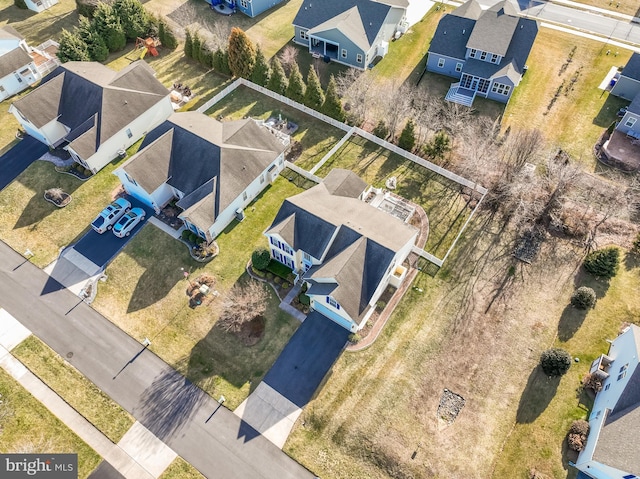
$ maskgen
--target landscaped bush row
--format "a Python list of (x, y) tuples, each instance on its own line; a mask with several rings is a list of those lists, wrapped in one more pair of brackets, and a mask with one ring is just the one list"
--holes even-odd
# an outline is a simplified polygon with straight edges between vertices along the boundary
[(185, 229), (181, 234), (182, 239), (196, 245), (198, 245), (204, 242), (205, 240), (192, 231), (188, 230)]
[(274, 260), (270, 260), (270, 261), (265, 271), (271, 272), (275, 276), (274, 281), (278, 282), (282, 281), (286, 281), (292, 283), (295, 278), (290, 268)]

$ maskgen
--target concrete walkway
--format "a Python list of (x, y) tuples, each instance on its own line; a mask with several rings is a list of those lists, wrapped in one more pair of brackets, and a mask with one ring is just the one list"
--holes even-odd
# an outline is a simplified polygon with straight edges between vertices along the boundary
[[(582, 10), (586, 10), (591, 12), (605, 15), (621, 19), (630, 22), (638, 22), (640, 19), (637, 17), (621, 13), (612, 9), (601, 8), (581, 3), (568, 0), (550, 0), (549, 4), (550, 3), (554, 3), (572, 8)], [(617, 2), (611, 2), (611, 6)]]
[(149, 216), (148, 222), (164, 232), (171, 236), (175, 239), (179, 239), (184, 228), (184, 227), (177, 230), (172, 228), (154, 216)]
[(294, 286), (280, 303), (280, 308), (289, 314), (297, 319), (302, 323), (306, 319), (306, 315), (297, 309), (292, 306), (291, 307), (291, 303), (296, 296), (301, 292), (301, 285), (294, 285)]
[[(146, 460), (145, 468), (122, 448), (114, 444), (88, 421), (71, 407), (9, 352), (14, 347), (31, 335), (30, 331), (22, 325), (4, 310), (0, 308), (0, 366), (68, 427), (94, 450), (117, 471), (128, 479), (154, 479), (160, 476), (168, 465), (165, 459), (155, 457), (153, 461)], [(144, 457), (149, 454), (143, 454), (149, 444), (148, 440), (129, 447), (136, 457)], [(167, 458), (171, 456), (165, 452), (163, 456)]]

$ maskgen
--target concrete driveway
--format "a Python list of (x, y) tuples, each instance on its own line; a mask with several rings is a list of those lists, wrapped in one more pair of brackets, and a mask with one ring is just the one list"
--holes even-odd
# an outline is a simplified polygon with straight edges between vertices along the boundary
[(32, 137), (27, 136), (12, 148), (0, 157), (0, 191), (12, 182), (32, 163), (43, 155), (48, 151), (48, 147)]

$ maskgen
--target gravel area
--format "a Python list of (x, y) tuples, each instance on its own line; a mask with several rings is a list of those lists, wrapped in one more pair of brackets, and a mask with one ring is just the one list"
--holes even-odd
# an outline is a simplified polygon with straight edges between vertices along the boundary
[(437, 412), (438, 418), (442, 420), (449, 425), (453, 423), (465, 404), (465, 399), (461, 396), (446, 389), (443, 390)]
[(42, 161), (47, 161), (52, 163), (58, 167), (65, 167), (70, 166), (74, 164), (74, 160), (69, 156), (66, 158), (61, 158), (55, 155), (50, 152), (48, 152), (38, 159)]

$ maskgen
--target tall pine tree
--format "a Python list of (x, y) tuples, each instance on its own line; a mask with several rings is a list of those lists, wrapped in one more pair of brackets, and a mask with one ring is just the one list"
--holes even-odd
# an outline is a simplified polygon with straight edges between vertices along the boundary
[(408, 151), (412, 151), (415, 145), (416, 140), (415, 131), (415, 124), (413, 119), (409, 118), (406, 123), (402, 131), (398, 141), (398, 146)]
[(261, 86), (266, 87), (269, 80), (270, 74), (270, 68), (262, 51), (258, 44), (256, 52), (256, 61), (250, 78), (252, 82)]
[(291, 72), (289, 76), (288, 83), (285, 94), (289, 98), (299, 103), (304, 103), (305, 87), (303, 78), (301, 74), (298, 66), (296, 62), (294, 62), (291, 67)]
[(63, 28), (59, 42), (59, 47), (57, 55), (61, 62), (76, 61), (89, 61), (90, 57), (88, 51), (87, 45), (81, 37), (76, 33), (72, 33)]
[(115, 13), (112, 6), (100, 1), (95, 11), (91, 24), (93, 28), (104, 40), (110, 52), (122, 50), (126, 44), (126, 36), (122, 26), (118, 17)]
[(283, 68), (278, 58), (274, 56), (272, 63), (271, 75), (267, 84), (267, 88), (279, 94), (284, 95), (287, 87), (287, 81), (285, 73)]
[(145, 35), (149, 27), (149, 16), (140, 1), (136, 0), (116, 0), (113, 4), (113, 9), (115, 14), (119, 19), (127, 39), (132, 40)]
[(320, 111), (326, 115), (339, 121), (344, 122), (346, 118), (346, 115), (343, 108), (342, 103), (337, 92), (337, 88), (334, 76), (332, 74), (327, 88), (324, 102), (320, 110)]
[(109, 51), (102, 37), (94, 29), (86, 17), (80, 16), (79, 19), (79, 23), (75, 30), (75, 34), (82, 38), (86, 44), (89, 57), (93, 61), (103, 62), (108, 58)]
[(319, 111), (324, 102), (325, 96), (322, 87), (314, 67), (311, 64), (307, 77), (307, 83), (304, 98), (304, 104), (310, 108)]
[(183, 46), (184, 53), (187, 58), (193, 58), (193, 36), (190, 29), (187, 28), (185, 31), (185, 39), (184, 48)]
[(237, 27), (233, 27), (229, 37), (227, 50), (229, 67), (233, 76), (249, 79), (253, 71), (256, 60), (256, 51), (254, 45), (243, 30)]

